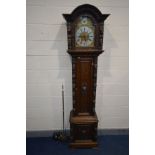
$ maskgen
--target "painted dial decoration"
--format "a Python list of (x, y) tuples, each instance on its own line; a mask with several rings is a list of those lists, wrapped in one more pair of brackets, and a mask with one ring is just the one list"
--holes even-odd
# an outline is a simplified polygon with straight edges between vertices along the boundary
[(91, 19), (85, 16), (86, 17), (80, 17), (78, 21), (75, 33), (75, 43), (76, 47), (94, 47), (94, 27), (92, 22)]

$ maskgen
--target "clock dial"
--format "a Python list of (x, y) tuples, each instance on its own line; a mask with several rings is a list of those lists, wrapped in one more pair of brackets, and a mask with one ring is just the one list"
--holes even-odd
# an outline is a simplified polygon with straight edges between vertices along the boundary
[(85, 47), (92, 46), (94, 39), (94, 34), (92, 29), (86, 26), (83, 26), (79, 28), (76, 32), (76, 42), (77, 46)]
[(76, 47), (94, 47), (94, 27), (91, 20), (87, 17), (80, 17), (79, 21), (76, 28), (75, 37), (75, 43)]

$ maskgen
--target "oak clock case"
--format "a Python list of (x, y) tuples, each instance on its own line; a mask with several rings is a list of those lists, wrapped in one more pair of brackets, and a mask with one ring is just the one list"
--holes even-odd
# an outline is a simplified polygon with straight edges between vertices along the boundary
[(97, 115), (95, 111), (96, 85), (97, 73), (97, 59), (98, 55), (102, 53), (103, 37), (104, 21), (110, 14), (103, 14), (95, 7), (86, 3), (85, 5), (81, 5), (74, 10), (71, 14), (62, 14), (67, 23), (68, 48), (67, 52), (71, 55), (72, 59), (72, 69), (73, 103), (73, 109), (70, 113), (70, 136), (71, 138), (70, 147), (74, 147), (77, 148), (81, 147), (85, 148), (90, 147), (97, 147), (97, 132), (98, 120)]

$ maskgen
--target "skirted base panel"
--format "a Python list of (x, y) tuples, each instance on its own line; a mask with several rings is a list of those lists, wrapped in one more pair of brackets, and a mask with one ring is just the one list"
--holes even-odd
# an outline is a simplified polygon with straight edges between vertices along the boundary
[(98, 144), (96, 144), (98, 143), (90, 140), (83, 140), (79, 141), (81, 140), (77, 140), (74, 142), (72, 142), (68, 145), (72, 148), (93, 148), (97, 147)]
[(93, 116), (75, 116), (74, 117), (73, 112), (71, 112), (70, 117), (70, 130), (71, 140), (70, 147), (75, 148), (90, 148), (97, 147), (97, 130), (98, 120), (96, 114)]

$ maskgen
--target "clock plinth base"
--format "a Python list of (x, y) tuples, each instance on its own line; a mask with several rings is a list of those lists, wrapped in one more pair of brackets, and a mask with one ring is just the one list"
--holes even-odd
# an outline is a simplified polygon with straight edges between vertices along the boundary
[(90, 148), (97, 147), (97, 130), (98, 120), (96, 114), (92, 116), (74, 116), (73, 111), (71, 111), (70, 118), (70, 128), (71, 142), (69, 146), (73, 148)]
[(85, 140), (81, 141), (76, 141), (69, 144), (70, 147), (73, 148), (96, 148), (98, 146), (97, 142), (96, 142), (89, 140), (83, 141)]

